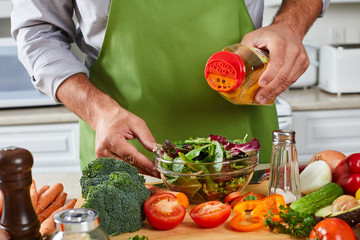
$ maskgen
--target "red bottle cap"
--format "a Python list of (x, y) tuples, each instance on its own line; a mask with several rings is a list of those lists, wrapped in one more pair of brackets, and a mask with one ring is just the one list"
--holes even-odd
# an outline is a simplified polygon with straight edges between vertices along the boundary
[(233, 91), (239, 87), (243, 83), (246, 73), (245, 65), (241, 58), (236, 54), (232, 52), (226, 51), (221, 51), (212, 55), (209, 59), (206, 64), (205, 71), (205, 77), (210, 87), (217, 91), (222, 92), (229, 92)]

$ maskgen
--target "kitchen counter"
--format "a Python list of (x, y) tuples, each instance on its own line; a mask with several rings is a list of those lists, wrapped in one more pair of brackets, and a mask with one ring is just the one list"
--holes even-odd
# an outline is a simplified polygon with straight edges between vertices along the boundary
[(292, 111), (301, 111), (330, 110), (349, 109), (353, 109), (360, 108), (360, 93), (354, 94), (342, 94), (340, 95), (328, 93), (316, 87), (305, 89), (290, 89), (281, 94), (280, 96), (290, 103)]
[(76, 122), (78, 121), (78, 117), (64, 106), (62, 105), (56, 105), (58, 106), (42, 107), (22, 108), (8, 109), (4, 109), (0, 110), (0, 126), (22, 125), (35, 124), (63, 123)]
[[(48, 185), (50, 186), (56, 183), (62, 183), (64, 187), (64, 192), (68, 193), (67, 199), (73, 199), (73, 198), (77, 199), (79, 198), (81, 194), (80, 181), (81, 173), (75, 173), (43, 174), (35, 174), (33, 173), (32, 175), (36, 185), (37, 189), (44, 185)], [(160, 179), (148, 176), (144, 176), (147, 183), (156, 182), (160, 182), (161, 180)]]

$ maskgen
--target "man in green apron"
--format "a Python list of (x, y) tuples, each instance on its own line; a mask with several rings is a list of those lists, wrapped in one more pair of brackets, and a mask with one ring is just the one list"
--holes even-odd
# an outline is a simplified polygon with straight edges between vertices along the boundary
[[(242, 41), (244, 44), (267, 49), (270, 53), (270, 64), (259, 82), (262, 87), (255, 98), (260, 104), (275, 98), (302, 74), (308, 66), (308, 60), (302, 42), (305, 33), (322, 10), (322, 1), (307, 0), (302, 4), (289, 0), (284, 3), (273, 24), (268, 27), (256, 30), (243, 0), (184, 0), (151, 1), (135, 0), (112, 0), (105, 35), (99, 56), (90, 69), (89, 79), (85, 74), (74, 74), (61, 83), (56, 92), (57, 98), (80, 117), (80, 151), (81, 167), (86, 166), (88, 162), (100, 156), (123, 159), (138, 167), (140, 172), (159, 176), (151, 160), (151, 152), (156, 142), (161, 143), (166, 139), (179, 140), (191, 137), (206, 137), (210, 134), (220, 135), (230, 139), (243, 138), (247, 133), (249, 141), (255, 136), (261, 143), (260, 163), (270, 162), (272, 131), (278, 128), (277, 116), (275, 106), (244, 106), (232, 105), (208, 87), (204, 77), (204, 67), (207, 60), (213, 53), (228, 45)], [(305, 18), (299, 22), (300, 16)]]

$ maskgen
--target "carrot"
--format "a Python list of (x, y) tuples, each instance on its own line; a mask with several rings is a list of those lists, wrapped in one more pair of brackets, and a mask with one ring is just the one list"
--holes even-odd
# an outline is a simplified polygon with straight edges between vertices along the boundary
[(161, 188), (153, 185), (147, 184), (145, 184), (146, 188), (151, 191), (151, 195), (153, 195), (157, 193), (171, 193), (175, 195), (179, 203), (183, 205), (186, 209), (189, 205), (189, 201), (188, 198), (185, 194), (181, 192), (171, 191), (167, 189)]
[(63, 206), (64, 206), (66, 200), (67, 194), (68, 193), (62, 192), (55, 198), (54, 202), (49, 205), (45, 210), (38, 214), (38, 218), (39, 218), (41, 224), (46, 218), (47, 218), (56, 210)]
[(4, 230), (5, 229), (0, 228), (0, 239), (5, 240), (11, 239), (10, 238), (9, 234)]
[(33, 178), (32, 183), (30, 187), (30, 195), (33, 208), (36, 209), (38, 199), (38, 195), (36, 187), (35, 181)]
[(46, 220), (41, 223), (40, 228), (40, 234), (44, 237), (50, 237), (55, 231), (54, 218), (55, 214), (61, 211), (69, 209), (74, 208), (75, 205), (77, 201), (76, 199), (72, 199), (62, 207), (54, 211)]
[(42, 212), (45, 208), (49, 206), (62, 191), (63, 193), (63, 185), (60, 183), (56, 183), (49, 188), (49, 189), (39, 196), (37, 205), (36, 209), (36, 213), (38, 214)]
[(41, 195), (51, 187), (48, 185), (44, 185), (41, 187), (40, 188), (38, 191), (38, 199), (40, 196)]

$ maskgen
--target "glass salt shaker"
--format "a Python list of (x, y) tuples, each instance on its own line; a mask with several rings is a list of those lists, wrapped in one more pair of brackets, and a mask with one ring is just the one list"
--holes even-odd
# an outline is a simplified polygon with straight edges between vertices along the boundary
[(99, 216), (97, 211), (93, 209), (79, 208), (77, 209), (71, 209), (62, 211), (58, 213), (54, 216), (54, 220), (56, 228), (56, 231), (50, 240), (109, 240), (108, 236), (105, 233), (100, 227)]
[(290, 204), (301, 197), (300, 186), (297, 152), (295, 144), (295, 131), (291, 130), (286, 130), (281, 129), (273, 131), (273, 141), (271, 161), (270, 165), (269, 188), (269, 194), (280, 194), (284, 196), (285, 202), (286, 204)]

